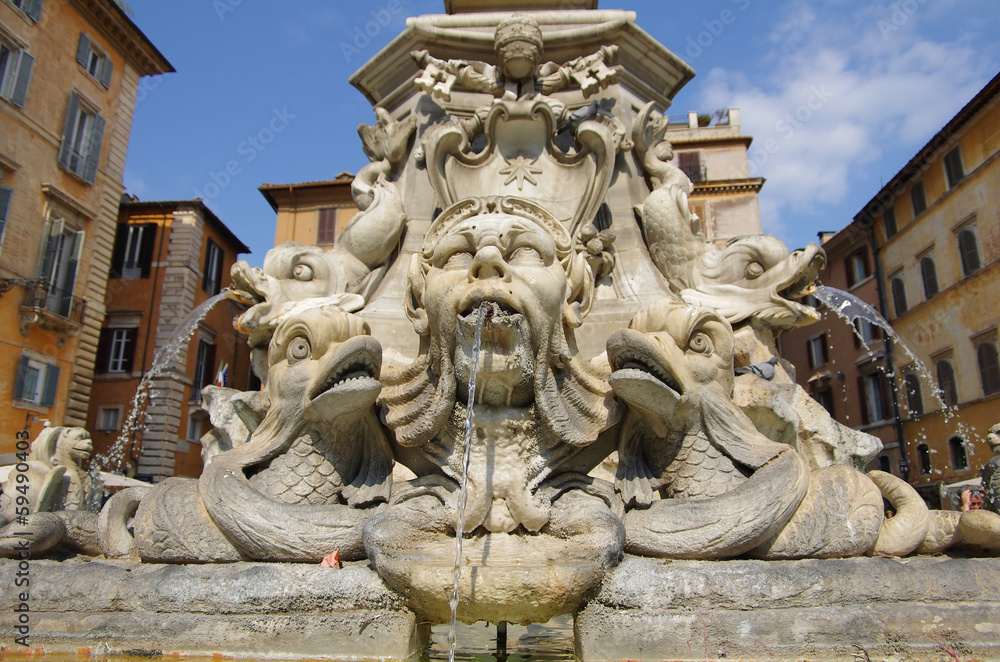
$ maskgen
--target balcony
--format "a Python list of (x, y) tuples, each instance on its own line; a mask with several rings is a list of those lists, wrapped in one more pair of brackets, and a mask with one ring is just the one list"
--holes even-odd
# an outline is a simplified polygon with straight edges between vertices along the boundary
[(697, 183), (707, 181), (707, 173), (705, 165), (698, 163), (685, 163), (682, 161), (679, 165), (680, 169), (685, 173), (692, 183)]
[(62, 335), (74, 335), (82, 326), (86, 310), (86, 300), (73, 296), (72, 292), (68, 292), (53, 286), (45, 279), (32, 279), (19, 283), (26, 289), (20, 310), (22, 336), (26, 335), (32, 326), (54, 331)]

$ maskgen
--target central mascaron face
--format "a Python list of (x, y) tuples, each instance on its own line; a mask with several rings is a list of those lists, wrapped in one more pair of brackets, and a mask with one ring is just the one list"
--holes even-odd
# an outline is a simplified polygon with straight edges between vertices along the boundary
[(554, 334), (559, 332), (567, 293), (567, 277), (557, 255), (555, 242), (545, 229), (524, 218), (503, 214), (485, 214), (458, 223), (441, 238), (433, 252), (425, 283), (425, 303), (431, 330), (453, 354), (456, 376), (462, 398), (467, 399), (467, 383), (479, 308), (487, 304), (488, 319), (484, 322), (476, 401), (501, 406), (525, 406), (533, 400), (533, 376), (535, 362)]

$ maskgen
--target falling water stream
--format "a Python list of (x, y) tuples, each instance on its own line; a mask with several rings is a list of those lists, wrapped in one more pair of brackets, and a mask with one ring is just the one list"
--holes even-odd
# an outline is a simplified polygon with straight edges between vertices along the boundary
[[(944, 423), (949, 423), (956, 415), (956, 408), (946, 402), (933, 375), (924, 363), (900, 337), (887, 321), (870, 305), (853, 295), (833, 287), (819, 286), (812, 295), (853, 327), (855, 333), (864, 347), (868, 349), (867, 342), (854, 323), (859, 319), (880, 327), (891, 340), (902, 349), (913, 363), (916, 372), (922, 381), (929, 386), (944, 415)], [(958, 421), (957, 427), (961, 436), (967, 440), (972, 440), (975, 430)]]
[(482, 328), (488, 313), (491, 309), (490, 305), (484, 304), (479, 307), (472, 352), (468, 384), (468, 391), (461, 484), (458, 503), (458, 519), (456, 529), (455, 567), (453, 573), (453, 589), (450, 601), (451, 620), (449, 634), (449, 662), (454, 662), (457, 643), (457, 613), (461, 573), (462, 550), (465, 519), (465, 509), (468, 491), (468, 474), (470, 462), (473, 427), (472, 423), (481, 343)]
[[(139, 423), (139, 419), (144, 413), (149, 400), (149, 390), (152, 380), (161, 377), (173, 364), (202, 320), (213, 307), (227, 296), (228, 291), (224, 291), (211, 297), (195, 308), (179, 325), (167, 343), (156, 352), (151, 369), (143, 377), (133, 397), (131, 408), (118, 437), (109, 449), (100, 455), (95, 455), (91, 463), (90, 475), (97, 475), (101, 469), (120, 472), (124, 461), (126, 445), (133, 436), (135, 432), (143, 427)], [(100, 490), (94, 490), (96, 499), (104, 498)]]

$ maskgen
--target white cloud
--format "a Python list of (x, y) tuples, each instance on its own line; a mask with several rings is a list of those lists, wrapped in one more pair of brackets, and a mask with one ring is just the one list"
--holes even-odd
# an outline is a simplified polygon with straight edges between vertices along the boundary
[[(700, 108), (741, 107), (744, 133), (754, 137), (751, 153), (752, 172), (768, 179), (760, 197), (766, 231), (780, 234), (791, 225), (790, 215), (842, 202), (853, 190), (873, 195), (877, 188), (871, 181), (871, 169), (887, 180), (904, 163), (872, 164), (882, 158), (884, 149), (916, 151), (974, 95), (995, 71), (976, 49), (976, 35), (964, 33), (960, 39), (948, 41), (936, 36), (946, 15), (925, 10), (921, 0), (884, 2), (793, 0), (779, 10), (781, 17), (766, 39), (772, 48), (759, 57), (766, 70), (715, 69), (707, 74), (701, 88)], [(835, 222), (840, 228), (851, 219), (847, 217)]]

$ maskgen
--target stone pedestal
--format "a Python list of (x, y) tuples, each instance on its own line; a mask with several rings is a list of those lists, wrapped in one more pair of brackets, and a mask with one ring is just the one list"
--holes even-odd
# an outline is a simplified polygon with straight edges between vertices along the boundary
[(662, 561), (629, 557), (605, 578), (601, 592), (576, 618), (577, 657), (588, 662), (602, 660), (819, 660), (1000, 659), (1000, 559), (973, 559), (938, 557), (784, 561)]
[(119, 561), (28, 561), (29, 588), (15, 588), (18, 561), (2, 561), (0, 569), (0, 642), (14, 649), (19, 591), (29, 590), (29, 644), (49, 652), (76, 652), (80, 649), (195, 654), (263, 658), (362, 659), (405, 659), (418, 654), (427, 647), (429, 632), (365, 563), (349, 564), (340, 570), (323, 568), (311, 564), (143, 565)]

